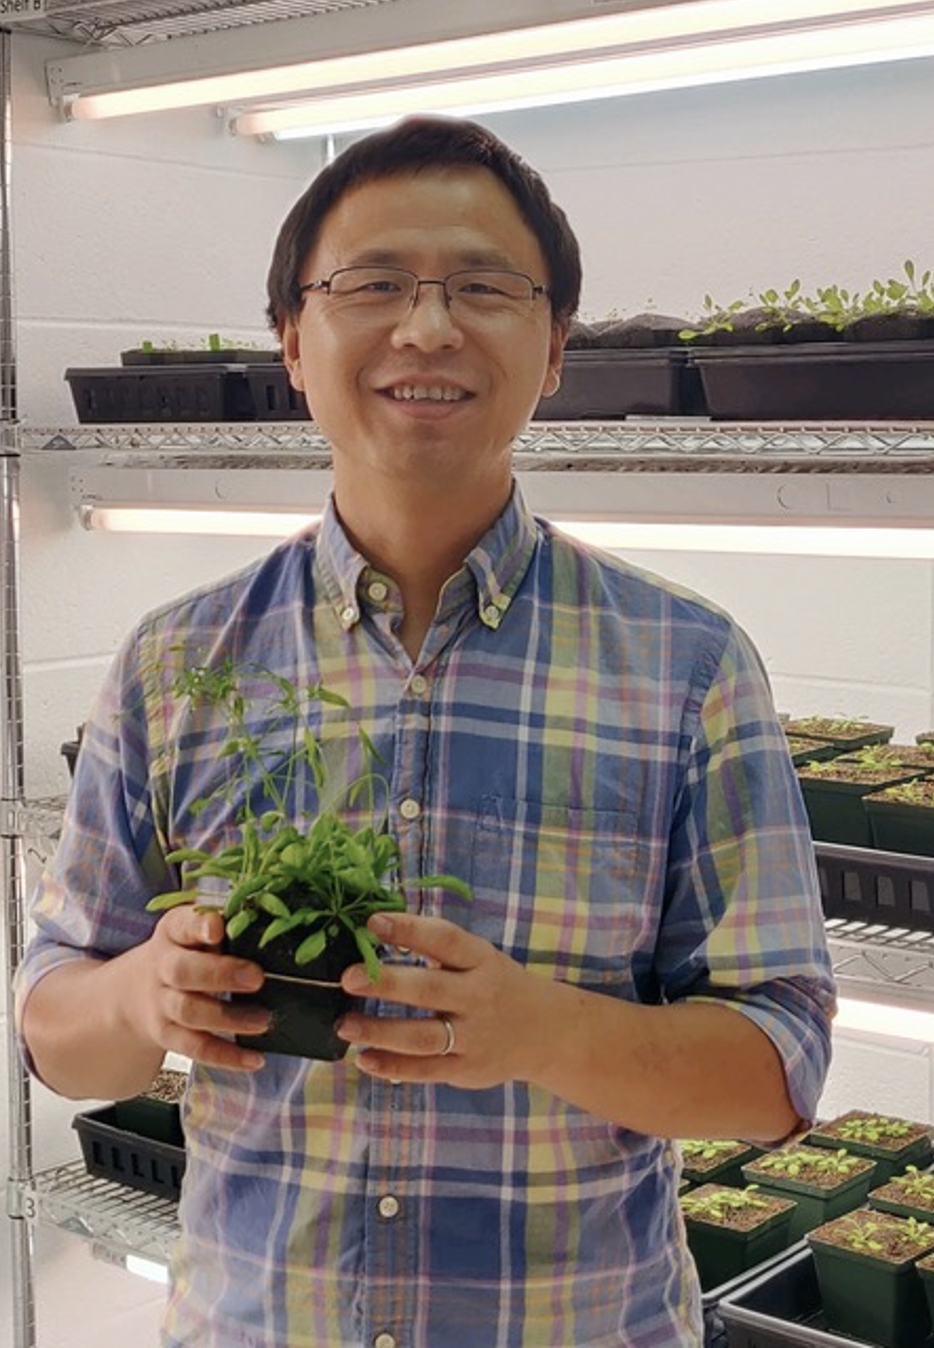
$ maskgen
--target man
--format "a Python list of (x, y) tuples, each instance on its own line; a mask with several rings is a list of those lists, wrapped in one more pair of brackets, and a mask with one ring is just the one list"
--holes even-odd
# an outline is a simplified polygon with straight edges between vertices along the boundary
[[(812, 1116), (827, 1066), (833, 997), (805, 817), (758, 657), (726, 615), (697, 597), (569, 540), (529, 514), (511, 474), (511, 445), (542, 395), (554, 393), (581, 279), (576, 241), (540, 179), (491, 134), (470, 124), (419, 118), (355, 144), (319, 175), (283, 224), (269, 276), (270, 308), (291, 377), (334, 447), (334, 497), (321, 526), (280, 547), (261, 563), (149, 616), (123, 648), (84, 739), (66, 834), (36, 903), (40, 932), (20, 979), (21, 1027), (36, 1072), (62, 1094), (119, 1097), (145, 1088), (169, 1048), (195, 1060), (184, 1116), (189, 1156), (164, 1344), (215, 1348), (679, 1347), (702, 1343), (698, 1288), (677, 1205), (677, 1136), (781, 1138)], [(224, 997), (261, 979), (255, 967), (219, 953), (221, 918), (180, 908), (155, 921), (143, 904), (173, 881), (165, 852), (229, 830), (230, 816), (204, 819), (191, 805), (218, 778), (217, 739), (181, 736), (164, 674), (179, 643), (343, 692), (384, 754), (404, 876), (447, 871), (472, 884), (472, 903), (432, 890), (372, 928), (394, 951), (374, 991), (358, 966), (344, 974), (345, 988), (371, 997), (339, 1030), (357, 1050), (337, 1065), (255, 1054), (230, 1039), (265, 1022)]]

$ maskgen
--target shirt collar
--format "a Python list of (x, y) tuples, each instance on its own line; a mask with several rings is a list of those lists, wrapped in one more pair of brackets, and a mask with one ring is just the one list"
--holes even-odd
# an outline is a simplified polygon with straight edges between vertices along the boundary
[[(468, 555), (463, 566), (449, 579), (442, 591), (438, 617), (448, 616), (466, 603), (475, 603), (480, 622), (493, 631), (498, 629), (527, 570), (538, 539), (538, 525), (525, 501), (518, 484), (514, 482), (512, 494), (502, 513)], [(355, 549), (344, 531), (331, 495), (326, 504), (317, 538), (316, 553), (327, 596), (342, 627), (347, 631), (359, 621), (361, 610), (361, 592), (372, 569), (366, 558)]]

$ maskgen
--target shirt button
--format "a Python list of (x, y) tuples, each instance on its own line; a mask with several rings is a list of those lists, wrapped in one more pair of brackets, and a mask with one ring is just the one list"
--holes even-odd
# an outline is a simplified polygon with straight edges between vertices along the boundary
[(502, 617), (502, 612), (493, 604), (487, 606), (483, 609), (482, 616), (485, 624), (493, 628), (499, 627)]
[(376, 1335), (373, 1342), (373, 1348), (396, 1348), (396, 1338), (391, 1334), (385, 1331)]
[(340, 618), (341, 623), (345, 628), (349, 628), (357, 619), (357, 610), (352, 606), (348, 605), (341, 611)]
[(380, 581), (373, 581), (368, 587), (367, 592), (370, 598), (376, 602), (381, 602), (386, 599), (388, 592), (388, 588), (386, 584)]
[(409, 682), (409, 688), (412, 693), (417, 696), (422, 696), (428, 691), (428, 680), (423, 676), (419, 674), (414, 674)]
[(397, 1199), (391, 1195), (386, 1195), (379, 1200), (378, 1209), (380, 1216), (387, 1219), (394, 1219), (399, 1213), (400, 1209), (400, 1205)]
[(399, 808), (401, 816), (406, 820), (412, 821), (418, 818), (421, 812), (421, 808), (419, 802), (411, 798), (406, 798), (401, 803)]

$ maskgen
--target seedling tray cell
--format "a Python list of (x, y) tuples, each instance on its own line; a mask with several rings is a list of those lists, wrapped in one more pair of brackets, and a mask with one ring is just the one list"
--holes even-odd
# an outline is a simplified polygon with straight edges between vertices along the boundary
[(77, 1131), (86, 1167), (89, 1174), (115, 1181), (134, 1189), (172, 1199), (179, 1199), (186, 1160), (184, 1139), (180, 1131), (175, 1142), (161, 1141), (117, 1127), (117, 1108), (112, 1105), (75, 1115), (72, 1126)]
[(279, 362), (272, 364), (253, 364), (246, 371), (252, 401), (254, 418), (259, 421), (308, 420), (310, 415), (304, 394), (294, 388), (284, 366)]
[[(824, 1313), (812, 1254), (809, 1249), (788, 1252), (785, 1259), (725, 1295), (718, 1305), (718, 1314), (726, 1329), (728, 1348), (878, 1348), (870, 1340), (844, 1335), (829, 1328)], [(934, 1348), (934, 1339), (927, 1338), (921, 1348)]]

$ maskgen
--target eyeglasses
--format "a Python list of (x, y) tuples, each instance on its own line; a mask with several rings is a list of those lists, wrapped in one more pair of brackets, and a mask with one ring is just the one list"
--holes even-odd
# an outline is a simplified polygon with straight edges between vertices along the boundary
[(414, 306), (422, 286), (441, 286), (448, 310), (454, 319), (464, 323), (493, 324), (522, 317), (529, 313), (538, 297), (549, 294), (547, 286), (537, 284), (526, 274), (504, 269), (475, 269), (455, 271), (440, 279), (419, 277), (406, 269), (391, 267), (370, 267), (356, 266), (336, 270), (328, 278), (305, 283), (299, 287), (300, 293), (321, 292), (328, 296), (336, 312), (349, 321), (364, 323), (395, 323), (405, 317)]

